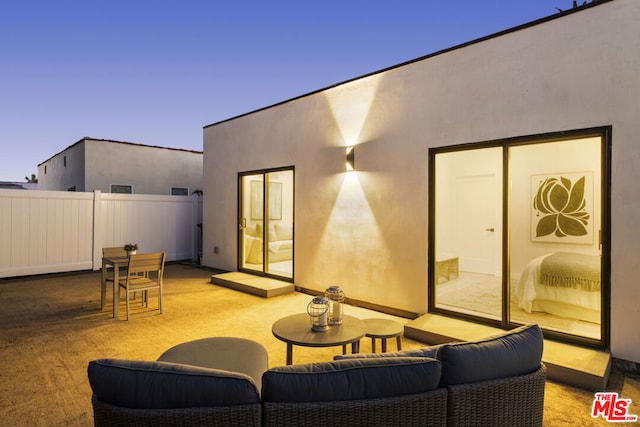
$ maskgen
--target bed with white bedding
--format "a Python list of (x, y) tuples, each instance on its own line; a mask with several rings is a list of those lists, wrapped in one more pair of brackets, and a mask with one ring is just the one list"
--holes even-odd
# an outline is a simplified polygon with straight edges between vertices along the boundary
[(521, 275), (516, 291), (519, 307), (528, 312), (546, 312), (557, 316), (582, 320), (594, 323), (600, 323), (601, 303), (600, 268), (600, 257), (575, 253), (561, 252), (555, 252), (537, 258), (528, 263)]

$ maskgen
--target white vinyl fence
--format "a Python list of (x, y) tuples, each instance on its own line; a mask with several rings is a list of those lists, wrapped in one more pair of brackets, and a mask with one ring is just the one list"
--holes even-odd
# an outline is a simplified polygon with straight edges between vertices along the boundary
[(121, 246), (127, 243), (138, 243), (140, 252), (167, 252), (167, 261), (197, 260), (200, 241), (200, 229), (197, 225), (202, 223), (202, 198), (196, 195), (188, 196), (110, 194), (97, 191), (92, 193), (18, 190), (0, 190), (0, 278), (101, 268), (101, 248)]

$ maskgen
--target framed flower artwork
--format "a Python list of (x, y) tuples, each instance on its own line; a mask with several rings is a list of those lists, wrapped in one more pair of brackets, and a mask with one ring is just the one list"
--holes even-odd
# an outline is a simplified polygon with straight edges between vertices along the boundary
[(593, 220), (593, 172), (572, 172), (568, 173), (537, 175), (531, 175), (531, 240), (537, 242), (592, 244), (594, 239)]

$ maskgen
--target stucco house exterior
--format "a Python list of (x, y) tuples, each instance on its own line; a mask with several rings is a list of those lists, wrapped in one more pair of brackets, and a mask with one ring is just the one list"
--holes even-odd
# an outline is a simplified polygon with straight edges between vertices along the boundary
[(84, 191), (89, 192), (98, 190), (105, 193), (118, 193), (176, 195), (190, 195), (195, 191), (202, 190), (202, 177), (203, 153), (199, 151), (169, 148), (102, 139), (85, 137), (38, 165), (38, 189), (53, 191)]
[(37, 188), (37, 183), (25, 182), (12, 182), (0, 181), (0, 189), (7, 189), (30, 190), (36, 190)]
[[(604, 349), (617, 359), (640, 363), (640, 288), (636, 282), (640, 274), (640, 229), (637, 225), (640, 195), (636, 188), (640, 178), (640, 48), (640, 3), (636, 0), (602, 0), (555, 15), (204, 127), (204, 233), (202, 265), (289, 280), (302, 289), (320, 293), (331, 285), (339, 285), (350, 299), (411, 318), (428, 313), (443, 313), (472, 323), (483, 322), (506, 328), (532, 321), (540, 322), (549, 337)], [(597, 260), (596, 277), (573, 276), (569, 281), (582, 283), (575, 288), (563, 282), (553, 293), (571, 293), (572, 301), (541, 297), (542, 287), (528, 288), (526, 282), (537, 260), (559, 252)], [(473, 299), (482, 300), (482, 307), (473, 306)]]

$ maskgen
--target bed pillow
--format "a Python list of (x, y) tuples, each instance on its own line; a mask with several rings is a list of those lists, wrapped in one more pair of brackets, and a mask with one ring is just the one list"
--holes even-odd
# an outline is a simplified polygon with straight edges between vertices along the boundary
[(529, 325), (520, 327), (509, 332), (477, 341), (446, 344), (439, 347), (436, 358), (442, 362), (442, 369), (441, 386), (445, 386), (490, 380), (528, 374), (540, 368), (543, 349), (543, 335), (538, 325)]
[(259, 392), (253, 380), (248, 375), (226, 371), (165, 362), (115, 359), (100, 359), (89, 362), (88, 377), (94, 396), (101, 401), (120, 407), (140, 409), (162, 409), (225, 406), (259, 403)]
[(274, 242), (278, 240), (278, 237), (276, 231), (275, 226), (270, 224), (268, 230), (268, 238), (269, 242)]
[(250, 224), (245, 227), (245, 235), (248, 235), (253, 237), (257, 237), (256, 231), (256, 227), (254, 224)]
[(262, 379), (262, 397), (264, 402), (326, 402), (371, 399), (420, 393), (436, 389), (440, 380), (441, 365), (438, 360), (430, 358), (417, 358), (400, 357), (394, 358), (357, 359), (277, 367), (264, 373)]
[[(268, 232), (266, 237), (270, 243), (278, 240), (278, 236), (277, 235), (275, 226), (273, 224), (269, 224)], [(257, 223), (256, 226), (256, 236), (262, 238), (263, 236), (264, 228), (263, 230), (263, 226), (261, 223)]]

